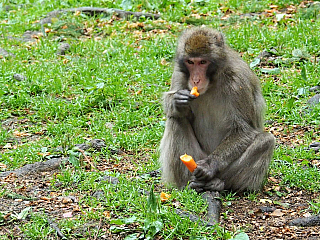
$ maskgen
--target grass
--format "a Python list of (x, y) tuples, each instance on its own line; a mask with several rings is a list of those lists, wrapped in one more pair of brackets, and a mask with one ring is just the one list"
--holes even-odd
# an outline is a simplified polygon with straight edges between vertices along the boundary
[[(103, 235), (97, 228), (92, 228), (92, 232), (76, 233), (75, 229), (89, 222), (103, 220), (112, 231), (130, 234), (142, 233), (151, 238), (156, 233), (167, 239), (228, 239), (238, 233), (226, 231), (223, 227), (210, 228), (188, 221), (170, 212), (176, 203), (183, 209), (190, 209), (197, 214), (205, 214), (206, 205), (201, 198), (191, 190), (160, 189), (159, 181), (149, 177), (136, 178), (145, 173), (159, 168), (157, 150), (164, 128), (164, 116), (161, 104), (161, 94), (169, 88), (176, 39), (180, 32), (188, 26), (206, 24), (225, 32), (228, 43), (239, 52), (249, 64), (264, 50), (275, 50), (274, 59), (265, 65), (279, 68), (279, 73), (273, 74), (264, 73), (260, 67), (253, 68), (261, 80), (263, 91), (267, 104), (266, 121), (284, 126), (277, 137), (286, 144), (277, 144), (270, 175), (281, 178), (281, 185), (315, 192), (320, 190), (319, 184), (320, 174), (318, 167), (308, 165), (312, 160), (319, 159), (319, 154), (305, 149), (312, 142), (319, 139), (318, 127), (320, 107), (316, 106), (310, 110), (307, 102), (315, 93), (309, 91), (310, 87), (319, 85), (320, 65), (313, 60), (319, 57), (320, 48), (318, 37), (318, 31), (320, 26), (318, 4), (306, 9), (299, 7), (300, 1), (279, 0), (275, 1), (177, 1), (110, 1), (106, 0), (92, 1), (61, 0), (55, 1), (24, 0), (17, 4), (12, 1), (0, 2), (0, 46), (16, 56), (0, 58), (0, 120), (3, 126), (0, 130), (0, 163), (5, 164), (8, 170), (46, 159), (39, 153), (52, 152), (62, 146), (65, 155), (69, 155), (74, 145), (96, 138), (104, 139), (108, 147), (122, 150), (128, 155), (120, 156), (111, 154), (107, 148), (97, 152), (90, 152), (94, 164), (104, 161), (114, 164), (124, 163), (133, 167), (128, 170), (119, 169), (103, 172), (88, 172), (83, 165), (66, 167), (51, 181), (52, 189), (63, 191), (65, 195), (81, 195), (79, 206), (91, 206), (82, 208), (84, 214), (71, 220), (65, 219), (58, 221), (59, 228), (70, 238), (86, 239), (94, 234)], [(163, 20), (157, 21), (142, 19), (138, 21), (117, 19), (101, 16), (89, 17), (83, 14), (66, 14), (43, 28), (37, 22), (52, 10), (79, 6), (90, 6), (116, 8), (134, 11), (159, 12)], [(45, 215), (33, 212), (29, 221), (21, 221), (22, 232), (30, 239), (44, 239), (55, 234), (49, 226)], [(156, 184), (155, 194), (157, 203), (159, 190), (171, 193), (171, 200), (158, 206), (154, 213), (148, 209), (148, 194), (141, 195), (141, 189), (150, 190), (152, 184)], [(272, 5), (277, 5), (279, 9), (292, 5), (299, 9), (293, 15), (276, 21), (278, 13), (242, 18), (241, 14), (266, 11)], [(20, 38), (26, 30), (43, 32), (46, 28), (48, 33), (32, 42), (24, 42), (7, 37)], [(299, 132), (290, 139), (282, 140), (283, 136), (295, 131), (296, 126), (311, 126), (312, 132)], [(115, 186), (100, 180), (106, 173), (119, 177), (120, 183)], [(70, 43), (71, 49), (65, 56), (56, 55), (57, 49), (61, 42)], [(17, 81), (12, 77), (16, 73), (24, 75), (27, 80)], [(97, 191), (102, 191), (104, 196), (101, 201), (91, 195)], [(319, 212), (319, 204), (316, 200), (311, 206), (314, 212)], [(234, 199), (232, 194), (224, 196), (225, 202)], [(134, 222), (123, 220), (117, 223), (118, 219), (129, 219), (134, 216)], [(256, 194), (249, 194), (248, 199), (255, 200)], [(9, 234), (0, 239), (10, 239)], [(61, 183), (60, 187), (55, 187), (55, 183)], [(230, 16), (223, 21), (222, 16)]]

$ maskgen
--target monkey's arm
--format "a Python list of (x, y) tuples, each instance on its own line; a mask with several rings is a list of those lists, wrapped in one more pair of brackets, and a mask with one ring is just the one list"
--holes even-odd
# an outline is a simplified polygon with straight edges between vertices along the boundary
[(228, 167), (231, 163), (240, 158), (240, 157), (253, 142), (255, 137), (258, 132), (253, 129), (250, 131), (243, 132), (241, 131), (233, 132), (221, 142), (221, 144), (206, 158), (197, 162), (198, 166), (194, 171), (194, 175), (197, 181), (207, 181), (215, 178), (216, 174), (223, 171), (224, 169)]

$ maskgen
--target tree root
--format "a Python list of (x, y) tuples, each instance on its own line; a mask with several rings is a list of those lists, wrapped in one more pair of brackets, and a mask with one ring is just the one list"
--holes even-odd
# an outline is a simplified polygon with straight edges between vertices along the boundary
[(32, 164), (28, 164), (20, 168), (10, 171), (8, 171), (0, 173), (0, 177), (6, 177), (11, 174), (15, 174), (17, 176), (21, 176), (33, 174), (36, 174), (40, 172), (46, 172), (58, 169), (63, 162), (67, 161), (68, 158), (64, 157), (59, 157), (57, 158), (52, 158), (44, 162), (37, 162)]
[(307, 227), (316, 226), (320, 226), (320, 215), (313, 215), (313, 216), (301, 218), (298, 218), (293, 220), (288, 223), (289, 226), (296, 226)]
[(215, 225), (219, 223), (220, 221), (221, 206), (220, 193), (217, 191), (211, 192), (207, 191), (202, 196), (208, 203), (207, 215), (206, 215), (204, 220), (197, 216), (185, 211), (179, 210), (181, 209), (176, 209), (176, 212), (179, 216), (187, 218), (194, 222), (200, 220), (202, 224), (207, 226), (210, 227)]
[(74, 8), (58, 10), (53, 11), (48, 13), (46, 17), (45, 18), (40, 20), (40, 24), (51, 23), (51, 19), (58, 16), (60, 14), (66, 12), (81, 12), (85, 14), (91, 15), (97, 15), (101, 14), (109, 16), (109, 15), (113, 15), (113, 14), (120, 18), (126, 19), (130, 19), (132, 17), (138, 20), (140, 17), (144, 17), (148, 19), (159, 19), (161, 15), (157, 14), (153, 14), (140, 12), (135, 12), (127, 11), (116, 9), (107, 8), (89, 7), (80, 7), (78, 8)]

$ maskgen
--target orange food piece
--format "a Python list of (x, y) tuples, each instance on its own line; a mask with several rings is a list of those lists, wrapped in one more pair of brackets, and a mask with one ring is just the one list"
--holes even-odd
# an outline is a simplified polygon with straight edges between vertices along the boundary
[(193, 158), (192, 157), (192, 156), (185, 154), (181, 156), (180, 155), (180, 160), (184, 163), (191, 173), (192, 171), (193, 173), (194, 169), (198, 166), (197, 165)]
[(166, 193), (162, 192), (161, 191), (160, 198), (161, 202), (166, 202), (164, 201), (170, 200), (168, 199), (172, 196)]
[(198, 91), (198, 87), (196, 86), (194, 87), (193, 87), (190, 93), (191, 94), (197, 97), (200, 95)]

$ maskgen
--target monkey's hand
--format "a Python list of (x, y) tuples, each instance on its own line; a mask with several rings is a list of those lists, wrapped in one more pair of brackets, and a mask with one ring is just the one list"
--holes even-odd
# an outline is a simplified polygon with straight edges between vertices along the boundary
[(220, 191), (224, 189), (224, 182), (216, 177), (217, 171), (217, 163), (213, 161), (209, 161), (209, 159), (205, 159), (197, 162), (197, 168), (194, 170), (193, 175), (191, 179), (189, 187), (194, 189), (198, 192), (209, 191)]
[(192, 100), (196, 99), (196, 96), (190, 94), (190, 90), (186, 89), (182, 89), (184, 90), (178, 90), (178, 91), (174, 93), (173, 100), (173, 104), (177, 110), (181, 112), (185, 111), (189, 109), (189, 105)]

